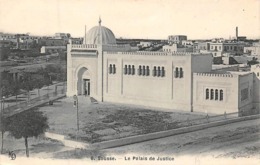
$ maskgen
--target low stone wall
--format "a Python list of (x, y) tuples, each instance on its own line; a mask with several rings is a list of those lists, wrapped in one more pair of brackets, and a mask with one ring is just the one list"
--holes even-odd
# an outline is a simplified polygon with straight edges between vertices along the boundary
[(51, 133), (45, 132), (46, 137), (47, 137), (61, 141), (66, 146), (76, 148), (82, 148), (86, 149), (87, 148), (104, 149), (122, 146), (141, 142), (170, 136), (191, 132), (196, 131), (208, 128), (213, 127), (229, 124), (242, 121), (248, 120), (259, 119), (260, 115), (251, 115), (253, 116), (248, 116), (230, 119), (204, 124), (192, 126), (176, 129), (158, 132), (141, 135), (128, 137), (126, 138), (118, 139), (107, 141), (91, 144), (86, 143), (82, 142), (77, 142), (72, 140), (68, 140), (62, 135)]
[(96, 144), (92, 144), (92, 147), (96, 148), (101, 149), (111, 148), (120, 146), (127, 145), (140, 142), (156, 139), (185, 133), (196, 131), (212, 127), (214, 127), (229, 124), (242, 121), (247, 120), (257, 119), (260, 118), (260, 115), (256, 115), (252, 116), (249, 116), (238, 118), (221, 121), (204, 124), (187, 127), (176, 129), (158, 132), (147, 134), (129, 137), (121, 139), (119, 139), (108, 141), (101, 142)]

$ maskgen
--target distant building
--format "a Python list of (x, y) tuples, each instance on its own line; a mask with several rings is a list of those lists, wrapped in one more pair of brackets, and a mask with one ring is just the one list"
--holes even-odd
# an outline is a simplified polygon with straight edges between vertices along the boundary
[(73, 45), (74, 44), (83, 44), (83, 38), (70, 38)]
[(209, 51), (213, 54), (214, 57), (219, 57), (223, 55), (225, 53), (229, 53), (233, 55), (242, 55), (244, 51), (245, 43), (243, 42), (212, 42), (210, 43), (210, 47)]
[(163, 51), (166, 52), (177, 52), (177, 44), (173, 44), (171, 45), (167, 45), (163, 46)]
[(0, 40), (0, 47), (10, 47), (11, 45), (11, 41), (5, 40)]
[(68, 40), (71, 36), (70, 33), (55, 33), (54, 39), (64, 39)]
[(139, 46), (144, 47), (150, 47), (152, 44), (152, 42), (147, 42), (141, 41), (139, 45)]
[(41, 38), (43, 39), (38, 39), (37, 41), (38, 45), (43, 46), (66, 46), (68, 42), (69, 41), (66, 41), (62, 39), (58, 39), (46, 38)]
[(187, 36), (183, 35), (171, 35), (169, 36), (168, 37), (168, 43), (171, 44), (176, 43), (177, 44), (181, 44), (183, 40), (187, 40)]
[(239, 41), (246, 41), (246, 36), (238, 36), (237, 39)]
[(66, 51), (66, 46), (42, 46), (41, 49), (40, 53), (51, 53), (49, 54), (61, 52), (64, 51), (62, 52)]
[(244, 47), (244, 53), (248, 53), (247, 54), (255, 56), (259, 56), (260, 58), (260, 42), (256, 43), (255, 42), (252, 46)]
[(198, 48), (199, 52), (206, 52), (210, 50), (210, 42), (199, 42), (198, 45), (197, 50)]
[(189, 40), (184, 40), (180, 43), (184, 46), (192, 46), (193, 45), (193, 41)]

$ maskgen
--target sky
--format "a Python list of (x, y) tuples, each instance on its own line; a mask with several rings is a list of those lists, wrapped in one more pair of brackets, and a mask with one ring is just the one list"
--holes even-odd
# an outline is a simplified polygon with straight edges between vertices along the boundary
[(239, 35), (254, 39), (260, 38), (260, 0), (0, 0), (0, 32), (11, 33), (30, 33), (30, 35), (47, 35), (52, 36), (58, 32), (70, 33), (74, 37), (83, 37), (85, 32), (85, 24), (87, 30), (98, 25), (98, 20), (101, 16), (102, 24), (112, 30), (116, 37), (129, 38), (160, 39), (167, 39), (167, 35), (187, 35), (189, 40), (190, 39), (230, 38), (235, 36), (235, 27), (238, 26), (239, 30)]

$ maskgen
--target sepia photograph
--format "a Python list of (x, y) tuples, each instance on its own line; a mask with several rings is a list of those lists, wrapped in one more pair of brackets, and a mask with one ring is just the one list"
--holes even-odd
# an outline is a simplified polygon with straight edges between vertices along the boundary
[(123, 164), (148, 165), (167, 164), (176, 165), (189, 164), (193, 165), (216, 164), (259, 164), (260, 160), (260, 0), (95, 0), (0, 0), (0, 160), (0, 165), (25, 165), (45, 164), (52, 165)]

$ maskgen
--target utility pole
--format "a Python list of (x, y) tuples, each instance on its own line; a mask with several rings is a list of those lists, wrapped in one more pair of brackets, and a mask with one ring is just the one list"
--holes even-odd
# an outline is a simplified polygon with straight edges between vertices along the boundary
[(75, 95), (73, 96), (74, 102), (74, 107), (76, 107), (77, 109), (77, 131), (79, 131), (79, 121), (78, 110), (78, 99), (77, 95)]

